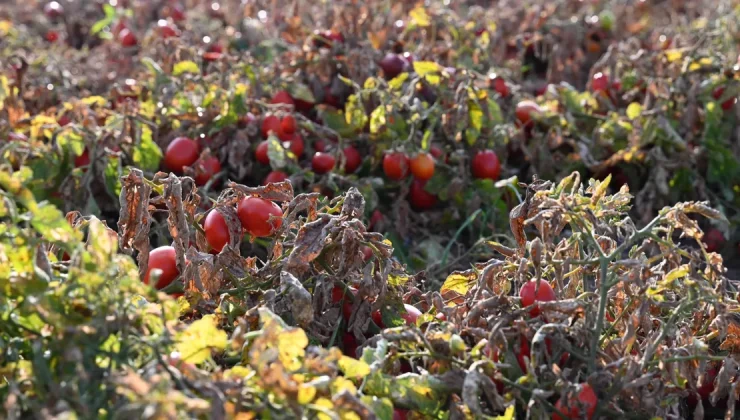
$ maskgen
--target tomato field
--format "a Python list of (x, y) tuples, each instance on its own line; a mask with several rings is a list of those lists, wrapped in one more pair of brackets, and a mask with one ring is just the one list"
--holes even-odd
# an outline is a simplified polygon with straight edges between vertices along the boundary
[(279, 0), (29, 0), (0, 3), (0, 413), (0, 418), (405, 419), (734, 419), (740, 400), (740, 108), (740, 0), (503, 0), (499, 1)]

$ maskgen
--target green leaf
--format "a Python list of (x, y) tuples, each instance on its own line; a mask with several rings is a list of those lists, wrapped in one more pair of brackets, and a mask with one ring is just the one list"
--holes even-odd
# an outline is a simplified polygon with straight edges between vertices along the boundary
[(120, 159), (116, 156), (112, 156), (108, 161), (104, 172), (105, 184), (108, 190), (112, 196), (117, 197), (119, 196), (122, 188), (120, 178), (123, 174)]
[(185, 73), (200, 74), (200, 70), (198, 66), (195, 62), (188, 60), (187, 60), (176, 63), (173, 69), (173, 76), (179, 76)]
[(116, 16), (116, 8), (111, 5), (107, 3), (103, 4), (103, 10), (106, 17), (107, 18), (113, 20)]
[(226, 332), (218, 329), (215, 315), (205, 315), (205, 316), (189, 325), (187, 329), (177, 334), (176, 339), (177, 342), (176, 347), (183, 361), (196, 364), (202, 363), (210, 357), (212, 350), (223, 351), (228, 343)]
[(353, 135), (355, 131), (352, 127), (347, 124), (344, 114), (340, 111), (332, 110), (322, 110), (321, 115), (322, 119), (327, 126), (338, 133), (341, 137), (349, 137)]
[(160, 65), (151, 58), (149, 57), (144, 57), (143, 59), (142, 57), (142, 62), (147, 69), (154, 75), (160, 75), (164, 74), (164, 72)]
[(634, 120), (640, 116), (642, 112), (642, 107), (640, 103), (634, 102), (633, 101), (626, 109), (626, 113), (627, 117), (631, 120)]
[(315, 103), (315, 98), (308, 86), (302, 83), (295, 83), (289, 87), (290, 94), (294, 99), (298, 99), (312, 104)]
[(489, 97), (487, 101), (488, 113), (488, 118), (485, 122), (485, 126), (489, 128), (504, 122), (503, 116), (499, 104), (493, 99)]
[(363, 395), (361, 398), (362, 402), (369, 407), (372, 413), (380, 420), (393, 420), (393, 405), (391, 400), (387, 398), (381, 398), (374, 396), (367, 395)]
[(33, 216), (31, 220), (32, 226), (47, 240), (57, 243), (70, 243), (79, 238), (79, 232), (75, 231), (69, 224), (60, 210), (53, 205), (47, 202), (41, 202), (36, 209), (32, 210)]
[(133, 160), (135, 165), (145, 171), (156, 171), (159, 167), (163, 155), (162, 151), (152, 138), (152, 129), (147, 125), (142, 125), (142, 132), (139, 144), (134, 147), (133, 152)]
[(283, 145), (276, 136), (271, 132), (268, 138), (268, 155), (270, 162), (271, 167), (274, 169), (279, 169), (284, 168), (287, 164), (287, 154), (289, 151), (284, 148)]
[[(95, 35), (102, 31), (103, 29), (112, 23), (113, 19), (112, 17), (107, 17), (98, 21), (91, 27), (90, 32), (93, 35)], [(107, 4), (103, 5), (106, 6), (110, 6)]]

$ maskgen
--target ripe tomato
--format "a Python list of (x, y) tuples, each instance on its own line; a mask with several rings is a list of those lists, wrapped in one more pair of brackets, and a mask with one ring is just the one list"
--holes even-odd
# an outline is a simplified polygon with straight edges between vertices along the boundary
[(280, 123), (280, 133), (287, 137), (291, 136), (296, 130), (296, 122), (294, 117), (290, 115), (286, 115), (288, 116), (283, 117)]
[(168, 286), (180, 274), (176, 264), (176, 254), (175, 249), (171, 246), (164, 246), (150, 250), (147, 270), (143, 280), (145, 284), (150, 284), (150, 275), (152, 270), (156, 268), (162, 270), (162, 272), (155, 286), (156, 289), (160, 290)]
[[(721, 104), (722, 109), (726, 111), (732, 109), (736, 102), (737, 102), (737, 98), (733, 97), (728, 99)], [(719, 100), (723, 96), (725, 88), (721, 86), (714, 90), (712, 95), (715, 100)]]
[(255, 151), (255, 159), (260, 163), (265, 165), (269, 165), (270, 161), (268, 154), (269, 143), (266, 140), (259, 143)]
[(212, 177), (220, 172), (222, 168), (220, 162), (215, 156), (211, 156), (196, 163), (194, 180), (198, 186), (202, 186), (206, 184)]
[(607, 75), (600, 72), (593, 74), (591, 88), (593, 92), (607, 92), (609, 88), (609, 79)]
[(525, 359), (530, 357), (530, 348), (528, 340), (524, 336), (520, 336), (519, 350), (516, 354), (518, 364), (524, 373), (528, 372), (527, 363)]
[(397, 408), (395, 408), (393, 412), (393, 420), (407, 420), (407, 418), (408, 410), (401, 409)]
[(435, 170), (435, 165), (434, 158), (430, 154), (422, 152), (418, 154), (410, 160), (410, 168), (411, 172), (415, 178), (422, 181), (430, 179), (433, 175)]
[(347, 174), (353, 173), (361, 166), (362, 162), (362, 158), (360, 154), (355, 147), (349, 146), (344, 147), (343, 151), (345, 159), (344, 168), (344, 172)]
[(412, 183), (410, 188), (409, 195), (410, 202), (413, 208), (419, 211), (427, 210), (435, 206), (437, 199), (436, 195), (430, 193), (425, 190), (426, 181), (415, 179)]
[(723, 246), (725, 242), (725, 239), (721, 231), (715, 228), (711, 228), (705, 233), (703, 240), (706, 246), (707, 252), (716, 252), (720, 250)]
[(289, 177), (286, 173), (282, 171), (277, 170), (269, 173), (266, 177), (263, 182), (263, 185), (285, 181)]
[(84, 149), (84, 150), (81, 155), (75, 157), (74, 162), (75, 167), (85, 167), (89, 165), (90, 164), (90, 160), (89, 153), (88, 149)]
[(497, 180), (500, 174), (501, 168), (500, 162), (495, 152), (491, 150), (485, 150), (477, 152), (472, 161), (472, 172), (475, 177), (481, 179), (488, 179)]
[(182, 4), (178, 2), (168, 5), (168, 11), (167, 15), (175, 21), (181, 21), (185, 19), (185, 12), (184, 8)]
[(271, 104), (276, 104), (295, 105), (295, 103), (293, 99), (290, 94), (286, 91), (279, 91), (272, 97), (271, 102)]
[(352, 333), (346, 332), (343, 336), (342, 342), (343, 346), (343, 353), (347, 356), (354, 358), (357, 358), (357, 347), (358, 347), (356, 339)]
[(282, 225), (282, 211), (280, 207), (273, 202), (257, 197), (246, 197), (239, 202), (237, 206), (237, 214), (245, 230), (253, 236), (258, 237), (269, 236)]
[(714, 382), (718, 374), (718, 369), (715, 367), (710, 367), (705, 374), (703, 382), (701, 386), (697, 388), (697, 392), (702, 399), (708, 399), (710, 395), (715, 389)]
[(529, 100), (525, 100), (518, 103), (515, 111), (517, 123), (518, 126), (530, 127), (533, 123), (533, 116), (542, 112), (542, 110), (538, 104)]
[(366, 262), (373, 256), (373, 251), (371, 247), (367, 246), (363, 246), (362, 245), (361, 250), (363, 257), (363, 261)]
[(270, 132), (272, 132), (276, 135), (280, 134), (281, 128), (281, 120), (276, 115), (272, 114), (267, 114), (263, 120), (261, 128), (262, 133), (264, 138), (268, 137)]
[(123, 28), (118, 35), (118, 40), (122, 47), (132, 47), (137, 45), (138, 41), (137, 37), (131, 30), (127, 28)]
[(315, 151), (318, 152), (326, 152), (328, 147), (328, 141), (320, 139), (314, 142), (313, 146)]
[(313, 155), (312, 161), (312, 168), (315, 173), (320, 174), (324, 174), (330, 172), (334, 168), (335, 164), (335, 159), (333, 155), (325, 153), (318, 152)]
[(45, 38), (47, 41), (52, 43), (58, 40), (59, 39), (59, 35), (58, 32), (52, 30), (48, 30), (45, 36)]
[(430, 148), (430, 154), (436, 159), (441, 159), (444, 154), (443, 150), (438, 146), (434, 145), (433, 144)]
[(406, 70), (408, 65), (407, 61), (397, 54), (389, 53), (379, 62), (379, 66), (382, 70), (384, 75), (387, 80), (391, 80)]
[(385, 154), (383, 161), (383, 169), (386, 176), (391, 179), (397, 181), (406, 177), (409, 170), (409, 160), (405, 153), (401, 152), (391, 152)]
[[(536, 302), (547, 302), (556, 300), (556, 296), (554, 291), (548, 282), (544, 280), (539, 281), (539, 287), (537, 290), (537, 280), (532, 280), (523, 285), (519, 294), (522, 307), (527, 307), (532, 305)], [(535, 317), (540, 314), (540, 309), (535, 305), (530, 311), (530, 316)]]
[(377, 209), (375, 209), (372, 214), (369, 222), (369, 226), (368, 226), (370, 230), (374, 229), (378, 223), (380, 223), (383, 219), (383, 214)]
[[(555, 404), (555, 408), (572, 419), (584, 419), (591, 420), (596, 409), (598, 399), (592, 388), (587, 382), (578, 386), (576, 398), (570, 398), (564, 403), (562, 398)], [(552, 420), (562, 420), (563, 418), (557, 412), (553, 412)]]
[(157, 23), (157, 29), (161, 37), (165, 39), (178, 36), (178, 32), (167, 20), (161, 19)]
[(502, 98), (507, 98), (510, 94), (510, 90), (505, 80), (501, 77), (495, 74), (491, 74), (489, 77), (489, 88), (497, 92)]
[(164, 161), (166, 167), (178, 174), (182, 174), (185, 166), (190, 166), (198, 160), (199, 154), (199, 145), (193, 140), (186, 137), (177, 137), (169, 144), (165, 152)]
[(213, 209), (207, 216), (204, 222), (204, 229), (207, 242), (216, 252), (221, 252), (224, 246), (229, 243), (230, 237), (228, 227), (224, 218), (221, 213)]
[(382, 320), (382, 315), (379, 309), (370, 314), (373, 321), (378, 327), (382, 329), (385, 328), (384, 324)]
[(405, 320), (407, 325), (415, 325), (418, 318), (422, 314), (420, 310), (413, 306), (409, 304), (404, 304), (405, 313), (401, 314), (401, 318)]
[(305, 144), (304, 146), (304, 141), (301, 135), (295, 132), (287, 142), (287, 148), (298, 158), (302, 156), (304, 152)]
[(446, 321), (447, 319), (447, 318), (444, 312), (439, 312), (435, 315), (435, 319), (436, 319), (439, 321)]

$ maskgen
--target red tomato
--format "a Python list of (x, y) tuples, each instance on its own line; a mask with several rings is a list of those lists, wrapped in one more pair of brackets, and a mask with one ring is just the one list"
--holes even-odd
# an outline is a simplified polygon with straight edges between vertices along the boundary
[[(737, 98), (732, 97), (721, 103), (721, 107), (726, 111), (732, 109), (736, 102), (737, 102)], [(713, 91), (713, 96), (715, 100), (719, 100), (723, 96), (724, 92), (724, 87), (720, 86)]]
[(718, 374), (718, 369), (714, 367), (710, 367), (707, 371), (704, 378), (703, 382), (701, 386), (697, 388), (697, 392), (702, 399), (708, 399), (710, 395), (715, 389), (714, 382)]
[(69, 117), (65, 114), (61, 116), (57, 121), (58, 124), (63, 127), (71, 123), (71, 121)]
[(721, 231), (715, 228), (711, 228), (705, 233), (703, 240), (706, 246), (707, 252), (716, 252), (720, 250), (723, 246), (725, 242), (725, 239)]
[(64, 14), (64, 8), (59, 2), (55, 1), (51, 1), (44, 6), (44, 12), (47, 17), (52, 20), (58, 19), (60, 17)]
[(45, 36), (45, 38), (47, 41), (52, 43), (58, 40), (59, 39), (59, 35), (58, 32), (52, 30), (48, 30)]
[(500, 162), (495, 152), (491, 150), (485, 150), (477, 152), (472, 161), (472, 172), (475, 177), (481, 179), (488, 179), (497, 180), (500, 174), (501, 168)]
[(374, 210), (371, 216), (369, 223), (369, 229), (374, 229), (377, 224), (383, 220), (383, 214), (377, 209), (375, 210)]
[(439, 147), (435, 145), (432, 145), (430, 149), (430, 154), (436, 159), (441, 159), (444, 154), (443, 150)]
[(178, 174), (182, 174), (185, 166), (190, 166), (198, 160), (199, 154), (199, 145), (193, 140), (186, 137), (177, 137), (169, 144), (165, 152), (164, 161), (166, 167)]
[(207, 216), (204, 223), (204, 229), (207, 242), (216, 252), (221, 252), (224, 246), (229, 243), (230, 237), (228, 227), (225, 220), (220, 212), (213, 210)]
[(286, 115), (288, 116), (283, 117), (280, 123), (280, 133), (288, 137), (295, 133), (296, 129), (296, 122), (294, 117), (290, 115)]
[(174, 21), (181, 21), (185, 19), (185, 11), (183, 5), (179, 3), (174, 3), (169, 6), (168, 15)]
[(405, 320), (407, 325), (415, 325), (418, 318), (422, 314), (420, 310), (413, 306), (409, 304), (404, 304), (405, 313), (401, 314), (401, 318)]
[(501, 77), (495, 74), (491, 74), (493, 75), (489, 75), (489, 87), (498, 93), (502, 98), (507, 98), (510, 94), (510, 90), (505, 80)]
[(260, 163), (265, 165), (269, 165), (270, 161), (268, 154), (268, 141), (261, 141), (258, 145), (255, 151), (255, 159)]
[(355, 147), (351, 146), (344, 147), (343, 151), (345, 159), (344, 168), (344, 173), (349, 174), (353, 173), (362, 165), (362, 158), (360, 154)]
[(342, 44), (344, 41), (344, 37), (342, 33), (331, 30), (322, 31), (316, 30), (314, 32), (313, 43), (315, 47), (320, 48), (330, 48), (332, 44), (337, 42)]
[(277, 170), (269, 173), (263, 182), (263, 185), (267, 185), (267, 184), (280, 182), (284, 181), (288, 179), (288, 175), (284, 172)]
[(175, 249), (171, 246), (164, 246), (151, 250), (149, 254), (149, 258), (147, 270), (143, 280), (145, 284), (150, 284), (150, 274), (153, 269), (160, 269), (162, 272), (155, 287), (156, 289), (160, 290), (172, 283), (179, 274), (179, 271), (176, 264), (176, 254)]
[[(555, 404), (555, 408), (572, 419), (584, 419), (591, 420), (596, 409), (598, 399), (595, 393), (589, 384), (585, 383), (578, 386), (577, 395), (575, 399), (571, 398), (564, 402), (562, 398)], [(561, 420), (563, 419), (557, 412), (553, 412), (552, 420)]]
[(375, 310), (371, 315), (373, 321), (378, 327), (382, 329), (385, 328), (384, 324), (382, 320), (382, 315), (380, 311), (381, 310)]
[(519, 126), (530, 127), (533, 123), (533, 116), (542, 112), (542, 110), (538, 104), (532, 101), (528, 100), (524, 100), (517, 104), (515, 112), (516, 116), (517, 124)]
[(418, 154), (410, 160), (410, 168), (411, 172), (415, 178), (422, 181), (430, 179), (433, 175), (435, 170), (435, 165), (434, 158), (430, 154), (422, 152)]
[(286, 91), (279, 91), (272, 97), (271, 102), (271, 104), (276, 104), (295, 105), (295, 103), (293, 99), (290, 94)]
[(118, 20), (111, 30), (112, 34), (117, 37), (119, 36), (120, 32), (124, 29), (128, 28), (127, 23), (123, 20)]
[(387, 80), (391, 80), (406, 70), (408, 65), (407, 61), (397, 54), (389, 53), (379, 62), (379, 66), (382, 70), (384, 75)]
[(357, 358), (357, 351), (358, 345), (356, 339), (352, 333), (346, 332), (343, 336), (343, 353), (347, 356), (354, 358)]
[(276, 135), (280, 134), (281, 128), (281, 120), (276, 115), (272, 114), (267, 114), (263, 120), (261, 128), (264, 139), (268, 137), (270, 132), (272, 132)]
[(157, 29), (161, 37), (165, 39), (178, 36), (178, 32), (167, 20), (161, 19), (157, 23)]
[(202, 186), (206, 184), (212, 177), (220, 172), (222, 168), (220, 162), (215, 156), (211, 156), (207, 158), (200, 161), (196, 163), (194, 180), (198, 186)]
[(287, 148), (298, 158), (302, 156), (305, 148), (304, 141), (301, 135), (297, 133), (294, 133), (287, 143)]
[(435, 319), (436, 319), (439, 321), (446, 321), (447, 319), (447, 318), (444, 312), (439, 312), (435, 315)]
[(138, 40), (134, 33), (130, 29), (124, 28), (119, 34), (118, 39), (120, 43), (123, 47), (131, 47), (137, 45)]
[(213, 44), (208, 45), (207, 52), (217, 54), (223, 54), (223, 47), (221, 44), (217, 43), (213, 43)]
[(222, 53), (207, 51), (209, 52), (204, 52), (202, 56), (204, 61), (209, 62), (213, 62), (218, 60), (222, 57)]
[(363, 261), (368, 261), (373, 255), (373, 251), (371, 247), (367, 246), (363, 246), (361, 249), (361, 251), (363, 255)]
[(328, 142), (324, 140), (319, 139), (314, 142), (313, 146), (315, 151), (318, 152), (326, 152), (328, 147)]
[(523, 372), (528, 372), (527, 364), (525, 358), (530, 358), (530, 347), (527, 339), (524, 336), (520, 337), (519, 350), (517, 353), (517, 361), (520, 367)]
[[(539, 281), (539, 287), (537, 290), (537, 280), (532, 280), (523, 285), (519, 294), (522, 307), (527, 307), (532, 305), (536, 302), (547, 302), (556, 300), (556, 296), (554, 291), (548, 282), (544, 280)], [(530, 311), (530, 316), (535, 317), (540, 314), (540, 309), (535, 305)]]
[(81, 155), (75, 157), (74, 162), (75, 167), (85, 167), (89, 165), (90, 163), (89, 151), (85, 148)]
[(410, 188), (409, 195), (410, 202), (413, 208), (419, 211), (427, 210), (435, 206), (437, 199), (436, 195), (430, 193), (425, 190), (426, 181), (415, 179), (412, 183)]
[(269, 236), (282, 225), (282, 211), (280, 207), (273, 202), (257, 197), (246, 197), (239, 202), (237, 206), (237, 213), (242, 225), (252, 236), (259, 237)]
[(319, 152), (316, 152), (312, 159), (312, 168), (315, 173), (320, 174), (324, 174), (330, 172), (334, 168), (335, 164), (335, 159), (333, 155)]
[(608, 76), (600, 72), (593, 75), (591, 88), (593, 92), (607, 92), (609, 88), (609, 80)]
[(407, 418), (408, 410), (406, 410), (395, 408), (393, 414), (393, 420), (406, 420)]
[(401, 152), (393, 152), (389, 153), (386, 153), (383, 160), (383, 169), (386, 176), (392, 180), (401, 180), (407, 176), (409, 169), (409, 160), (405, 153)]

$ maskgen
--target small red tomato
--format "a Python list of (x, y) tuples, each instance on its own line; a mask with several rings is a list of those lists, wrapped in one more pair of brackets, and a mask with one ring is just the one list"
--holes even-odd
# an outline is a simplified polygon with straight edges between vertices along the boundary
[(401, 180), (407, 176), (409, 169), (409, 160), (406, 154), (402, 152), (393, 152), (389, 153), (386, 153), (383, 160), (383, 169), (386, 176), (392, 180)]
[(430, 154), (422, 152), (418, 154), (410, 160), (410, 168), (411, 172), (416, 179), (424, 181), (429, 179), (433, 176), (435, 169), (435, 165), (434, 158)]
[(697, 392), (702, 399), (708, 399), (710, 395), (714, 390), (715, 387), (714, 382), (718, 374), (718, 370), (714, 367), (710, 367), (705, 374), (704, 379), (701, 386), (697, 388)]
[(384, 75), (387, 80), (391, 80), (406, 70), (408, 66), (408, 62), (398, 54), (389, 53), (379, 62), (379, 66), (382, 70)]
[(330, 172), (334, 167), (335, 163), (335, 159), (333, 155), (325, 153), (318, 152), (313, 155), (312, 161), (312, 168), (315, 173), (320, 174), (324, 174)]
[(269, 142), (266, 140), (259, 143), (255, 151), (255, 159), (260, 163), (265, 165), (269, 165), (270, 161), (268, 154)]
[(314, 142), (313, 146), (315, 151), (318, 152), (326, 152), (328, 147), (328, 141), (319, 139)]
[(244, 229), (254, 237), (262, 237), (271, 235), (282, 225), (282, 211), (280, 207), (273, 202), (257, 197), (248, 197), (241, 200), (237, 206), (237, 213)]
[(439, 321), (446, 321), (447, 319), (447, 318), (444, 312), (439, 312), (435, 315), (435, 319), (436, 319)]
[(432, 145), (430, 149), (430, 153), (435, 159), (439, 159), (443, 157), (444, 153), (442, 149), (436, 145)]
[(533, 123), (533, 115), (536, 115), (542, 112), (542, 110), (538, 104), (532, 101), (528, 100), (524, 100), (517, 104), (515, 112), (518, 126), (530, 127)]
[(88, 149), (84, 149), (84, 151), (79, 156), (75, 157), (74, 162), (75, 167), (79, 168), (80, 167), (86, 167), (90, 164), (90, 160), (89, 153)]
[(343, 301), (344, 299), (351, 300), (352, 298), (346, 293), (344, 288), (340, 286), (334, 286), (331, 291), (332, 304), (333, 303), (339, 303)]
[(67, 114), (63, 114), (57, 121), (57, 123), (62, 127), (63, 127), (71, 123), (71, 119), (69, 118)]
[(725, 239), (721, 231), (715, 228), (710, 228), (704, 236), (703, 241), (705, 243), (707, 252), (716, 252), (720, 250), (723, 246), (725, 242)]
[(118, 35), (118, 39), (121, 46), (126, 47), (131, 47), (137, 45), (138, 41), (135, 35), (131, 30), (127, 28), (123, 28)]
[(295, 119), (292, 115), (284, 116), (280, 122), (280, 133), (286, 136), (290, 136), (295, 133), (296, 129), (296, 123)]
[(418, 318), (422, 314), (420, 310), (413, 306), (409, 304), (404, 304), (405, 313), (401, 314), (401, 318), (405, 320), (407, 325), (415, 325)]
[(497, 92), (502, 98), (507, 98), (510, 94), (510, 89), (507, 84), (505, 80), (501, 77), (495, 74), (491, 74), (489, 77), (489, 88)]
[(286, 91), (279, 91), (272, 97), (271, 102), (271, 104), (276, 104), (295, 105), (295, 103), (293, 99), (290, 94)]
[[(569, 392), (566, 396), (567, 400), (564, 402), (562, 398), (555, 404), (555, 408), (572, 419), (582, 419), (591, 420), (596, 409), (598, 399), (592, 388), (587, 382), (578, 386), (575, 396)], [(562, 420), (563, 418), (557, 412), (553, 412), (552, 420)]]
[[(721, 104), (722, 109), (726, 111), (732, 109), (736, 102), (737, 102), (737, 98), (733, 97), (728, 99)], [(719, 100), (723, 96), (725, 88), (720, 86), (713, 91), (713, 96), (715, 100)]]
[(362, 158), (360, 154), (355, 147), (351, 146), (346, 146), (343, 150), (345, 160), (344, 167), (344, 172), (347, 174), (353, 173), (361, 166), (362, 162)]
[(45, 38), (47, 41), (52, 43), (57, 41), (59, 39), (59, 35), (58, 32), (51, 30), (50, 30), (46, 32)]
[(152, 270), (156, 268), (162, 270), (161, 274), (155, 286), (156, 289), (160, 290), (172, 283), (179, 274), (176, 262), (176, 250), (171, 246), (163, 246), (150, 251), (147, 270), (143, 280), (145, 284), (150, 284), (150, 275)]
[(527, 365), (525, 357), (528, 358), (530, 357), (530, 347), (527, 339), (522, 336), (519, 343), (519, 350), (516, 355), (518, 364), (523, 372), (528, 372)]
[(346, 332), (343, 336), (343, 352), (345, 355), (353, 358), (357, 358), (357, 351), (358, 345), (356, 339), (352, 333)]
[(178, 36), (178, 32), (167, 20), (161, 19), (157, 23), (157, 29), (161, 37), (165, 39)]
[(407, 420), (408, 410), (400, 409), (399, 408), (395, 408), (393, 412), (393, 420)]
[(193, 140), (186, 137), (177, 137), (169, 144), (165, 152), (164, 161), (166, 167), (178, 174), (182, 174), (185, 166), (190, 166), (198, 160), (199, 154), (199, 145)]
[(178, 2), (176, 2), (169, 5), (168, 15), (172, 20), (177, 22), (185, 20), (185, 10), (182, 4)]
[(224, 49), (222, 45), (218, 43), (213, 43), (208, 46), (207, 51), (207, 52), (215, 54), (223, 54)]
[(288, 176), (285, 172), (277, 170), (275, 171), (271, 171), (266, 177), (263, 182), (263, 185), (267, 185), (271, 183), (275, 183), (285, 181), (287, 178), (288, 180)]
[(495, 152), (491, 150), (485, 150), (477, 152), (472, 161), (472, 172), (475, 177), (481, 179), (488, 179), (497, 180), (500, 174), (501, 168), (500, 162)]
[(224, 246), (229, 243), (230, 236), (227, 224), (222, 214), (216, 210), (212, 210), (207, 216), (204, 223), (205, 236), (208, 243), (216, 252), (221, 252)]
[(195, 175), (194, 179), (196, 183), (196, 185), (201, 186), (205, 185), (213, 176), (221, 172), (221, 165), (218, 159), (214, 156), (209, 157), (199, 162), (196, 162), (195, 169)]
[(291, 136), (288, 142), (287, 146), (292, 153), (298, 158), (299, 158), (303, 155), (305, 147), (304, 141), (301, 135), (296, 133)]
[[(556, 296), (554, 291), (548, 282), (544, 280), (539, 281), (535, 280), (532, 280), (523, 285), (519, 294), (522, 307), (528, 307), (535, 304), (535, 302), (547, 302), (556, 300)], [(540, 314), (540, 309), (535, 305), (530, 311), (530, 316), (535, 317)]]
[(378, 327), (382, 329), (385, 328), (384, 324), (382, 320), (382, 315), (380, 311), (381, 310), (375, 310), (371, 315), (373, 321)]
[(118, 37), (118, 36), (122, 30), (128, 28), (128, 26), (125, 20), (121, 19), (117, 21), (117, 23), (112, 27), (111, 31), (114, 36)]
[(44, 12), (47, 17), (52, 20), (55, 20), (61, 17), (64, 13), (64, 8), (59, 2), (55, 1), (51, 1), (44, 6)]
[(280, 134), (281, 128), (281, 122), (280, 118), (273, 114), (267, 114), (263, 120), (261, 129), (264, 138), (268, 138), (270, 131), (276, 135)]
[(415, 210), (420, 211), (427, 210), (435, 206), (437, 202), (437, 198), (435, 194), (430, 193), (425, 190), (426, 181), (415, 179), (411, 185), (409, 193), (409, 199), (412, 206)]
[(609, 88), (609, 79), (607, 75), (603, 73), (599, 72), (593, 75), (591, 87), (593, 92), (607, 92)]

